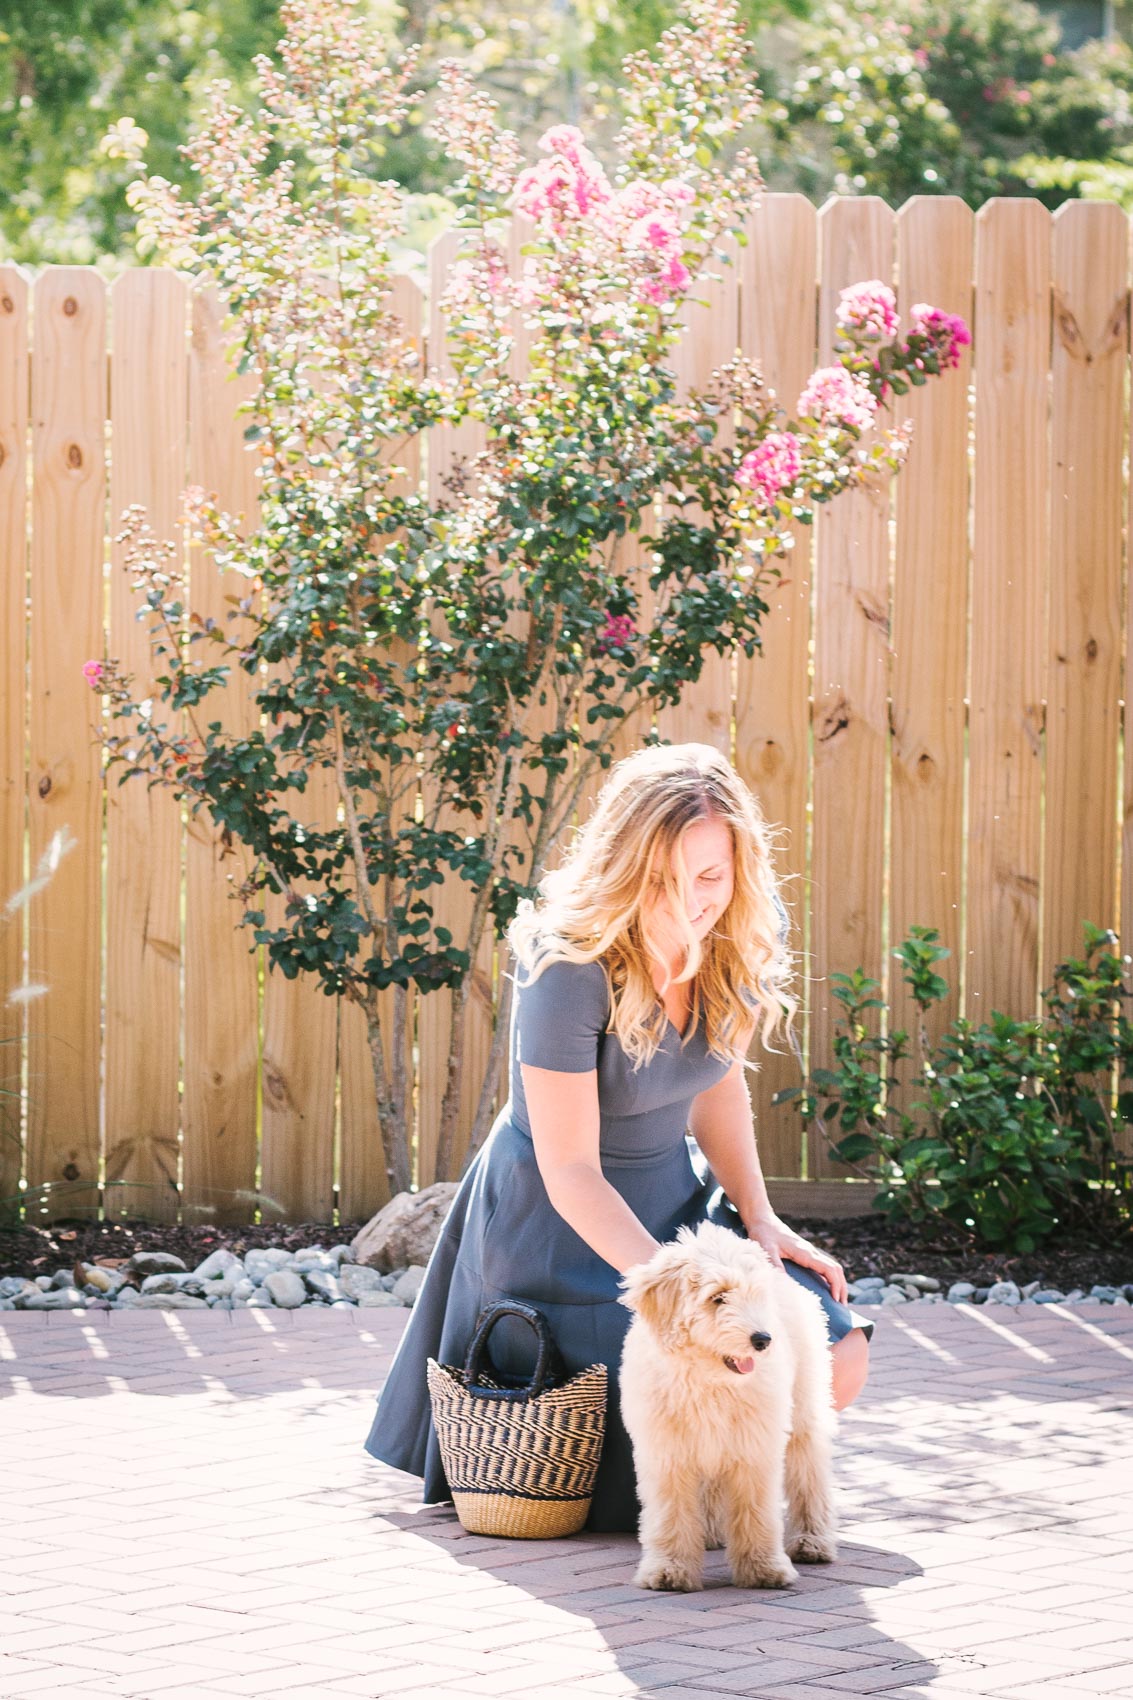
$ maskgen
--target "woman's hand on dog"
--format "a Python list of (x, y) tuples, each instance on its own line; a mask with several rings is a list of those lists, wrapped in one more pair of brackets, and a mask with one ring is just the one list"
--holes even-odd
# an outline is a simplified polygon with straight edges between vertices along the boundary
[(780, 1268), (784, 1258), (814, 1271), (828, 1286), (834, 1299), (842, 1304), (848, 1301), (847, 1281), (842, 1267), (833, 1257), (817, 1248), (771, 1213), (758, 1216), (744, 1224), (749, 1238), (759, 1243), (774, 1264)]

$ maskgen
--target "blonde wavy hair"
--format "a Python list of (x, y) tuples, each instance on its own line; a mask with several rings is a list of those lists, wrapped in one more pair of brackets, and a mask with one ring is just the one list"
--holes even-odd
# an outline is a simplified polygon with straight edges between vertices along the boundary
[[(664, 894), (684, 950), (683, 966), (663, 986), (694, 980), (692, 1018), (683, 1042), (687, 1045), (703, 1020), (710, 1051), (723, 1061), (746, 1060), (745, 1051), (756, 1027), (766, 1050), (781, 1023), (788, 1035), (799, 1005), (790, 990), (794, 961), (785, 937), (787, 917), (772, 864), (772, 833), (755, 798), (723, 754), (705, 743), (645, 747), (615, 764), (561, 865), (540, 879), (537, 899), (523, 899), (507, 932), (508, 941), (529, 982), (553, 962), (603, 962), (613, 1007), (609, 1025), (636, 1069), (653, 1058), (665, 1034), (667, 1018), (652, 979), (649, 960), (665, 961), (665, 951), (650, 923), (650, 901)], [(675, 853), (693, 823), (719, 819), (729, 827), (734, 851), (734, 890), (726, 910), (702, 942), (687, 921), (689, 890), (683, 855)]]

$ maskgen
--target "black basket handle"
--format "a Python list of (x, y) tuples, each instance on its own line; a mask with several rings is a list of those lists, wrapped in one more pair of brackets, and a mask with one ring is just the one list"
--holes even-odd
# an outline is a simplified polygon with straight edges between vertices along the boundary
[[(481, 1397), (517, 1400), (537, 1397), (547, 1386), (565, 1378), (565, 1367), (546, 1318), (536, 1307), (517, 1299), (501, 1299), (490, 1304), (481, 1311), (467, 1354), (464, 1370), (464, 1381), (467, 1391)], [(507, 1316), (515, 1316), (529, 1325), (537, 1335), (538, 1353), (535, 1367), (530, 1380), (500, 1388), (481, 1385), (480, 1379), (489, 1336), (497, 1322)]]

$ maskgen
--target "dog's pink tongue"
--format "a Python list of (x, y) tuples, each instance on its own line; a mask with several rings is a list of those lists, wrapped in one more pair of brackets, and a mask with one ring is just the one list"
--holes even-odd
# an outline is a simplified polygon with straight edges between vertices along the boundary
[(755, 1358), (752, 1356), (742, 1358), (732, 1359), (736, 1371), (742, 1375), (746, 1375), (752, 1373), (755, 1367)]

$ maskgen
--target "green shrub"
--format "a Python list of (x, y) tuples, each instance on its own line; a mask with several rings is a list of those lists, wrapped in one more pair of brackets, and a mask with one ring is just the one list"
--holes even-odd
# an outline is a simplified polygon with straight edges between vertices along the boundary
[[(802, 1085), (779, 1092), (774, 1102), (795, 1101), (806, 1123), (816, 1121), (837, 1158), (879, 1182), (874, 1207), (919, 1224), (939, 1218), (968, 1231), (983, 1245), (1026, 1253), (1066, 1225), (1112, 1231), (1133, 1221), (1133, 1162), (1121, 1155), (1120, 1129), (1133, 1121), (1133, 1031), (1125, 1009), (1131, 993), (1124, 980), (1125, 959), (1112, 953), (1115, 935), (1085, 923), (1086, 957), (1060, 962), (1044, 995), (1044, 1018), (1017, 1021), (998, 1011), (978, 1026), (960, 1017), (930, 1050), (923, 1016), (948, 991), (934, 964), (950, 955), (933, 929), (915, 927), (894, 955), (904, 965), (906, 983), (920, 1011), (914, 1055), (906, 1031), (871, 1032), (869, 1011), (882, 1008), (878, 983), (860, 971), (830, 975), (834, 995), (845, 1008), (833, 1041), (835, 1067), (814, 1069)], [(896, 1066), (908, 1061), (913, 1073), (904, 1080)]]

